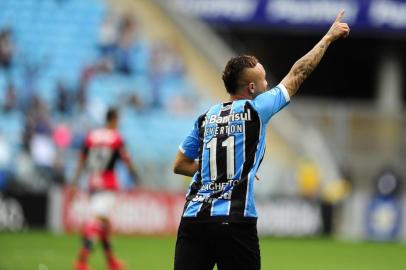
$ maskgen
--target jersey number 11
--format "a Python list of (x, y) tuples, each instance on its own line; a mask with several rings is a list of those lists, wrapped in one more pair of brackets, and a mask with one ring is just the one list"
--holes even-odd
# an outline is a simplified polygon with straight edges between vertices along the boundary
[[(235, 140), (234, 136), (229, 136), (227, 139), (222, 142), (221, 146), (226, 148), (227, 172), (227, 179), (231, 179), (233, 178), (235, 173), (234, 162), (234, 150)], [(216, 180), (217, 178), (217, 155), (216, 157), (217, 149), (217, 139), (218, 138), (214, 137), (206, 144), (206, 146), (209, 150), (210, 156), (210, 176), (212, 181)]]

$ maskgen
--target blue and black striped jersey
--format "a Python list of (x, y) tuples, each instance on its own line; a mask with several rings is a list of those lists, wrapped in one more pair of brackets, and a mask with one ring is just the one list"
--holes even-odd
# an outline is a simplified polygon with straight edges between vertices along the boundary
[(244, 99), (214, 105), (205, 113), (197, 118), (193, 129), (180, 146), (180, 150), (189, 158), (199, 160), (199, 169), (194, 175), (186, 196), (186, 202), (183, 213), (183, 220), (202, 221), (221, 221), (240, 222), (255, 221), (257, 217), (253, 189), (256, 174), (265, 152), (266, 125), (272, 116), (278, 112), (289, 103), (289, 96), (285, 87), (281, 84), (259, 95), (253, 100)]

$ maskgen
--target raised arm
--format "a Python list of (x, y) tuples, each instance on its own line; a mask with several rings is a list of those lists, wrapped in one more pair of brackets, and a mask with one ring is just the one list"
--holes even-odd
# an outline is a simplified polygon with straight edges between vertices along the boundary
[(281, 82), (286, 88), (291, 98), (297, 91), (306, 78), (309, 76), (318, 65), (325, 53), (329, 45), (336, 40), (340, 38), (344, 38), (349, 35), (350, 29), (347, 23), (342, 23), (341, 20), (345, 14), (343, 9), (339, 14), (327, 33), (323, 37), (306, 55), (301, 58), (294, 64), (289, 72), (283, 79)]

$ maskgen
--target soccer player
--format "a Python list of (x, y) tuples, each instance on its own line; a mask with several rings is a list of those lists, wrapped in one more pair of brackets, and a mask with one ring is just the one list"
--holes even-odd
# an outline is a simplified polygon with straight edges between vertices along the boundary
[(76, 270), (89, 270), (88, 259), (96, 239), (100, 239), (107, 262), (109, 270), (117, 270), (124, 269), (123, 265), (113, 254), (110, 239), (111, 227), (108, 215), (114, 205), (114, 194), (119, 188), (119, 184), (114, 170), (116, 162), (120, 159), (126, 164), (134, 181), (139, 179), (137, 172), (126, 149), (122, 138), (117, 129), (118, 125), (118, 111), (114, 108), (110, 108), (106, 115), (106, 124), (104, 128), (95, 129), (89, 132), (85, 139), (84, 145), (77, 166), (72, 185), (72, 190), (75, 190), (79, 177), (85, 168), (89, 174), (89, 182), (91, 217), (84, 225), (81, 232), (82, 236), (82, 246), (77, 260), (74, 266)]
[(230, 96), (230, 100), (213, 106), (197, 119), (191, 132), (181, 144), (174, 163), (174, 173), (193, 177), (187, 192), (186, 200), (178, 233), (176, 245), (174, 265), (175, 270), (205, 270), (212, 269), (216, 263), (219, 270), (243, 269), (248, 270), (260, 269), (260, 252), (256, 226), (257, 216), (253, 192), (255, 177), (265, 152), (266, 126), (272, 116), (285, 107), (304, 81), (317, 66), (330, 44), (340, 38), (347, 37), (350, 30), (348, 24), (340, 22), (345, 12), (341, 11), (329, 30), (311, 50), (294, 64), (289, 72), (277, 86), (267, 91), (268, 87), (264, 68), (255, 57), (244, 55), (233, 58), (228, 62), (222, 76), (225, 87)]

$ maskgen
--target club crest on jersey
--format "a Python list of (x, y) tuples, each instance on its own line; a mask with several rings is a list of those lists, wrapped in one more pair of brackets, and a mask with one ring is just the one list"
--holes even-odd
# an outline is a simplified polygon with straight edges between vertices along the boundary
[(232, 113), (232, 114), (226, 116), (212, 115), (210, 117), (206, 117), (205, 121), (205, 124), (224, 124), (229, 122), (240, 121), (251, 121), (251, 113), (249, 109), (248, 108), (247, 112), (236, 113)]

